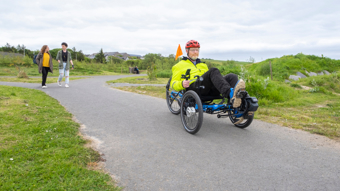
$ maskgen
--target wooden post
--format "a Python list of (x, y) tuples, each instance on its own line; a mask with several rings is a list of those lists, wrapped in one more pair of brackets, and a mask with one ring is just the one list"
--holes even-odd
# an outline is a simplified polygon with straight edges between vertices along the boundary
[(272, 70), (272, 66), (271, 61), (269, 61), (270, 67), (271, 80), (273, 80)]

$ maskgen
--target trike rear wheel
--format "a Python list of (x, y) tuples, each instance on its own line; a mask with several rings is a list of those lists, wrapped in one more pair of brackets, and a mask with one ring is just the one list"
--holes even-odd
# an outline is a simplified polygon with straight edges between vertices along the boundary
[(252, 123), (254, 115), (254, 111), (252, 115), (246, 115), (248, 116), (247, 119), (243, 119), (243, 121), (239, 123), (237, 123), (240, 119), (241, 116), (235, 115), (234, 114), (247, 112), (248, 104), (246, 100), (244, 98), (242, 101), (242, 104), (240, 108), (234, 109), (228, 111), (229, 117), (231, 121), (236, 127), (241, 128), (245, 128), (247, 127)]
[(168, 108), (172, 114), (178, 115), (180, 112), (180, 103), (179, 101), (180, 97), (175, 95), (171, 95), (172, 91), (170, 90), (170, 86), (171, 78), (170, 78), (167, 85), (166, 86), (166, 100)]

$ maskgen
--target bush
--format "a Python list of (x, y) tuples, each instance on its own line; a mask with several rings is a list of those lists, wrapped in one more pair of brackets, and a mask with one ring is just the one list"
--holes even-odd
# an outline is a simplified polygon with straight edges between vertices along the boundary
[(299, 91), (297, 91), (288, 85), (280, 82), (267, 81), (265, 84), (266, 80), (267, 79), (250, 77), (246, 82), (246, 88), (249, 94), (249, 95), (257, 97), (260, 100), (265, 99), (267, 104), (271, 102), (276, 103), (286, 101), (293, 99), (299, 95)]
[(270, 67), (269, 63), (263, 63), (260, 67), (259, 74), (263, 76), (270, 75)]
[(148, 67), (147, 71), (147, 75), (148, 75), (150, 81), (158, 79), (157, 78), (157, 69), (156, 65), (152, 64), (152, 65)]
[(219, 64), (216, 64), (210, 61), (208, 61), (205, 63), (209, 69), (212, 68), (216, 68), (220, 66)]
[(307, 77), (309, 77), (309, 74), (306, 73), (305, 70), (301, 70), (303, 71), (299, 71)]
[(319, 86), (321, 86), (325, 84), (326, 83), (325, 79), (316, 79), (316, 84)]
[(301, 85), (295, 83), (291, 83), (290, 86), (296, 88), (302, 89)]
[(222, 63), (222, 66), (217, 67), (220, 71), (222, 75), (226, 75), (230, 73), (233, 73), (237, 75), (241, 75), (242, 70), (241, 69), (242, 66), (236, 62), (232, 60), (228, 60), (228, 61)]
[(170, 70), (164, 70), (162, 71), (158, 71), (157, 73), (157, 77), (160, 78), (170, 78), (172, 75), (172, 71)]
[(26, 73), (26, 72), (22, 70), (21, 72), (20, 70), (17, 76), (19, 78), (24, 78), (28, 79), (29, 78)]

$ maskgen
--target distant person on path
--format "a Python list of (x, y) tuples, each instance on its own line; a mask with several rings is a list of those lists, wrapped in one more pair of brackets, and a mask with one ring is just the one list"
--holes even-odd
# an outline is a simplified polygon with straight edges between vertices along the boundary
[(136, 74), (139, 74), (139, 70), (137, 66), (136, 65), (134, 69), (136, 72)]
[(67, 43), (64, 42), (60, 45), (62, 45), (62, 50), (58, 51), (56, 59), (58, 60), (59, 66), (59, 73), (60, 75), (58, 80), (57, 81), (58, 85), (60, 86), (62, 85), (61, 82), (64, 76), (65, 76), (65, 87), (68, 88), (69, 86), (69, 78), (70, 62), (72, 65), (72, 69), (74, 69), (74, 65), (72, 60), (71, 53), (67, 51), (67, 47), (68, 47)]
[[(217, 68), (212, 68), (208, 69), (207, 65), (198, 58), (199, 54), (200, 46), (199, 42), (195, 40), (191, 40), (186, 43), (186, 49), (187, 57), (183, 57), (181, 61), (172, 67), (172, 79), (170, 83), (172, 89), (179, 91), (186, 89), (187, 90), (192, 90), (198, 93), (199, 90), (195, 88), (196, 81), (194, 80), (196, 75), (204, 77), (201, 83), (206, 88), (200, 90), (201, 96), (217, 96), (221, 94), (223, 97), (227, 98), (234, 108), (240, 107), (242, 102), (241, 98), (236, 98), (236, 93), (241, 89), (245, 89), (245, 83), (242, 79), (238, 81), (238, 75), (230, 73), (223, 77), (220, 72)], [(188, 80), (182, 79), (181, 77), (186, 74), (187, 69), (191, 69), (190, 74), (190, 79)], [(243, 122), (243, 116), (237, 122), (237, 124)], [(231, 96), (231, 88), (235, 88), (233, 93)]]
[(43, 45), (40, 52), (39, 53), (36, 57), (36, 61), (38, 65), (39, 71), (39, 73), (42, 73), (42, 88), (45, 89), (47, 88), (46, 83), (46, 81), (48, 73), (49, 72), (53, 73), (53, 69), (52, 58), (49, 51), (49, 47), (47, 45)]

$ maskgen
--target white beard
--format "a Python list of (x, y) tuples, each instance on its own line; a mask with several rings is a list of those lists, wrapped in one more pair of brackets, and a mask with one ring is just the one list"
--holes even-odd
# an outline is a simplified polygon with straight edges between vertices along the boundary
[(194, 57), (191, 57), (191, 59), (195, 60), (199, 57), (196, 56), (192, 56)]

